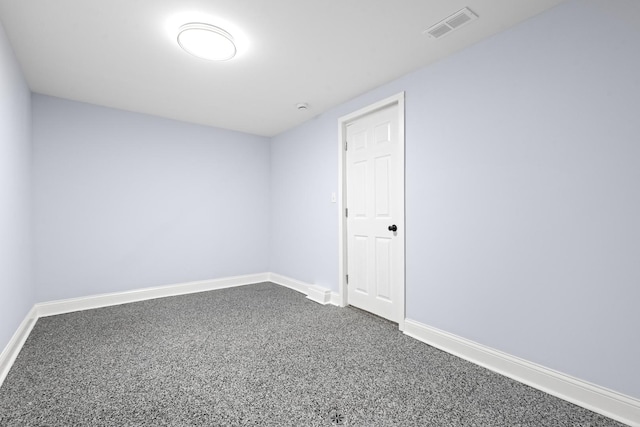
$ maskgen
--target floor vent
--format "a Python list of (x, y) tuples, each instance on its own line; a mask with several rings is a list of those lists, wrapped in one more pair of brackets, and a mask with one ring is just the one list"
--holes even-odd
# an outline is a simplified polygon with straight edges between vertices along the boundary
[(309, 285), (307, 292), (307, 298), (318, 303), (325, 305), (330, 303), (331, 299), (331, 291), (323, 287), (316, 285)]
[(332, 410), (330, 413), (330, 420), (333, 425), (344, 425), (345, 418), (343, 414), (341, 413), (336, 409), (337, 410)]
[(316, 414), (326, 418), (330, 425), (345, 425), (346, 420), (343, 414), (336, 405), (332, 405), (329, 410), (325, 412), (320, 409), (315, 409)]
[(437, 39), (469, 23), (478, 18), (476, 14), (468, 8), (464, 8), (441, 21), (424, 31), (427, 34), (433, 38)]

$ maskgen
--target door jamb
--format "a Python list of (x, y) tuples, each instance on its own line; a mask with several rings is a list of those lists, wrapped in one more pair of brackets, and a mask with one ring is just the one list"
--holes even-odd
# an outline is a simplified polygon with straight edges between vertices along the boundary
[[(338, 119), (339, 134), (338, 145), (339, 158), (338, 179), (338, 190), (339, 240), (339, 275), (338, 279), (339, 287), (339, 293), (338, 300), (341, 307), (348, 305), (348, 296), (346, 283), (347, 259), (347, 234), (345, 210), (346, 206), (346, 128), (348, 123), (377, 110), (396, 104), (398, 108), (398, 127), (400, 148), (399, 153), (402, 159), (404, 169), (406, 169), (405, 150), (405, 93), (401, 92), (397, 94), (365, 107)], [(402, 273), (402, 284), (400, 294), (400, 302), (399, 329), (403, 332), (406, 315), (405, 302), (406, 274), (406, 265), (405, 254), (406, 236), (404, 232), (405, 245), (401, 245)], [(401, 207), (402, 224), (405, 225), (405, 175), (402, 179), (403, 190), (399, 196), (399, 203)]]

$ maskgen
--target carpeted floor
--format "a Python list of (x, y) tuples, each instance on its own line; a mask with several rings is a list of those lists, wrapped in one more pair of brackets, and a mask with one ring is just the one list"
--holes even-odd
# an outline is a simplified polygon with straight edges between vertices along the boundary
[(516, 382), (421, 343), (400, 333), (396, 325), (356, 309), (322, 306), (306, 299), (302, 294), (270, 283), (262, 283), (248, 286), (121, 305), (39, 319), (0, 390), (0, 426), (235, 426), (258, 425), (299, 426), (540, 426), (622, 426), (616, 422)]

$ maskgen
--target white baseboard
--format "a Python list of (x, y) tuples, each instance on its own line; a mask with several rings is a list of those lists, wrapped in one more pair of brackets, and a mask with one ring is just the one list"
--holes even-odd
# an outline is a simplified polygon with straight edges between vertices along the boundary
[(38, 317), (43, 317), (72, 312), (128, 303), (152, 299), (208, 291), (269, 281), (269, 273), (256, 274), (209, 280), (190, 282), (186, 283), (139, 289), (128, 291), (104, 294), (40, 303), (35, 304)]
[(0, 387), (8, 373), (38, 318), (67, 313), (152, 299), (214, 290), (270, 281), (308, 295), (310, 285), (287, 277), (271, 273), (255, 274), (161, 286), (75, 298), (37, 303), (32, 308), (0, 355)]
[(629, 425), (640, 427), (640, 400), (613, 391), (544, 367), (435, 328), (407, 319), (405, 323), (404, 333), (425, 343), (454, 355), (560, 398)]
[(268, 281), (294, 290), (304, 294), (308, 296), (308, 287), (312, 285), (278, 274), (274, 273), (269, 273)]
[(116, 305), (158, 298), (208, 291), (269, 281), (269, 273), (261, 273), (259, 274), (247, 275), (162, 286), (145, 288), (128, 291), (95, 295), (84, 297), (38, 303), (34, 305), (0, 355), (0, 386), (1, 386), (38, 318), (84, 310)]
[[(412, 320), (406, 320), (404, 330), (405, 334), (435, 347), (550, 394), (629, 425), (640, 427), (640, 400), (607, 389), (558, 372)], [(256, 274), (149, 288), (34, 304), (10, 341), (0, 355), (0, 387), (3, 382), (38, 318), (48, 316), (157, 298), (221, 289), (269, 281), (311, 296), (315, 288), (319, 288), (320, 302), (340, 306), (341, 302), (338, 294), (325, 289), (274, 273)]]
[(1, 386), (13, 364), (35, 324), (38, 316), (35, 307), (33, 307), (19, 326), (9, 342), (0, 355), (0, 386)]

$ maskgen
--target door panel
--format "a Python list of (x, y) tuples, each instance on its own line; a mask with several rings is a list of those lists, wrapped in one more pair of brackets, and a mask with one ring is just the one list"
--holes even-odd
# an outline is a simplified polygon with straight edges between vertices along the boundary
[(352, 184), (351, 188), (353, 193), (352, 206), (352, 215), (356, 217), (365, 218), (367, 214), (367, 187), (366, 189), (367, 181), (367, 162), (362, 161), (360, 162), (355, 162), (352, 167)]
[(390, 194), (390, 190), (389, 186), (390, 180), (390, 156), (385, 156), (383, 157), (379, 157), (375, 159), (375, 167), (374, 171), (375, 175), (375, 216), (379, 219), (387, 219), (391, 217)]
[(352, 252), (354, 264), (354, 289), (359, 292), (368, 295), (369, 289), (367, 281), (368, 277), (367, 273), (368, 267), (368, 259), (367, 236), (362, 236), (354, 235), (352, 242), (353, 250)]
[(391, 275), (391, 270), (390, 266), (392, 241), (388, 238), (381, 238), (377, 237), (375, 240), (376, 264), (376, 285), (377, 297), (388, 301), (392, 302)]

